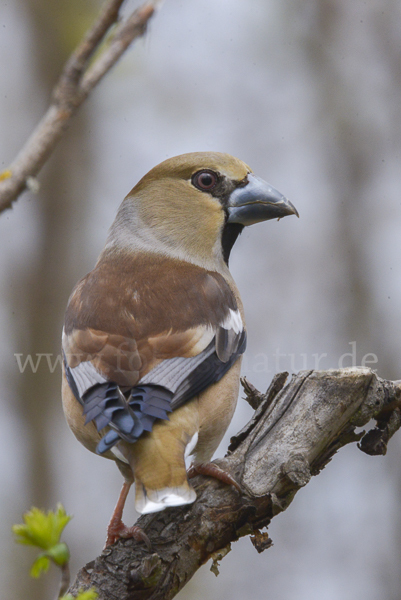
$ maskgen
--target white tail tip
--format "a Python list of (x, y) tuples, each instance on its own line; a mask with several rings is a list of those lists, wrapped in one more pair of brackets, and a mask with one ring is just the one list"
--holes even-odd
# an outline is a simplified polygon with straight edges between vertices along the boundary
[(166, 488), (159, 490), (146, 491), (143, 487), (140, 482), (137, 482), (136, 496), (135, 501), (135, 507), (138, 512), (142, 514), (146, 514), (161, 511), (168, 507), (184, 505), (189, 504), (194, 502), (196, 498), (196, 494), (194, 490), (188, 486), (176, 488)]

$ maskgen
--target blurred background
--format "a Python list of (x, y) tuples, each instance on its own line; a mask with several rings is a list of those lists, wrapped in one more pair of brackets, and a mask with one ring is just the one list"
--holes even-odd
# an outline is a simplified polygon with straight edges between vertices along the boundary
[[(53, 598), (59, 574), (53, 572), (46, 582), (29, 580), (28, 569), (36, 552), (13, 543), (11, 528), (32, 505), (50, 509), (60, 500), (74, 517), (64, 536), (72, 552), (72, 573), (102, 551), (107, 524), (122, 482), (115, 465), (89, 453), (73, 438), (64, 421), (60, 399), (60, 338), (64, 310), (74, 283), (93, 267), (120, 202), (142, 175), (165, 158), (190, 151), (217, 150), (238, 156), (291, 200), (301, 216), (257, 225), (245, 230), (232, 252), (231, 269), (243, 297), (250, 337), (242, 374), (264, 392), (275, 372), (367, 364), (385, 378), (401, 379), (401, 4), (396, 0), (219, 0), (166, 0), (151, 24), (147, 37), (132, 48), (99, 86), (77, 116), (41, 174), (39, 194), (25, 193), (11, 209), (0, 216), (0, 345), (1, 409), (0, 560), (1, 588), (7, 600)], [(222, 562), (217, 580), (206, 564), (179, 595), (180, 600), (240, 598), (286, 600), (398, 600), (401, 596), (401, 469), (401, 434), (392, 439), (387, 457), (367, 457), (354, 446), (345, 448), (297, 497), (285, 513), (275, 518), (269, 529), (275, 546), (259, 556), (247, 538), (240, 540)], [(0, 0), (0, 170), (6, 168), (46, 109), (51, 90), (67, 56), (100, 9), (98, 0)], [(218, 455), (223, 455), (229, 439), (252, 416), (251, 408), (242, 399)], [(136, 516), (129, 502), (125, 522), (132, 523)]]

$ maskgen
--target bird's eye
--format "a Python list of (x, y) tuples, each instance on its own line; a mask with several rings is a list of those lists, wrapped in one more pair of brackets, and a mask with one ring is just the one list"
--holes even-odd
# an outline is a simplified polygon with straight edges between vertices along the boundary
[(192, 180), (192, 184), (197, 188), (202, 191), (209, 191), (213, 189), (217, 185), (218, 181), (218, 177), (216, 173), (210, 170), (204, 170), (198, 172), (193, 175)]

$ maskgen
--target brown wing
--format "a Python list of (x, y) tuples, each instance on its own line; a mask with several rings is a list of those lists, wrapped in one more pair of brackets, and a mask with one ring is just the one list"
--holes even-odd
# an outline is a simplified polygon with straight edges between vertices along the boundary
[(70, 299), (66, 314), (65, 325), (64, 350), (67, 355), (67, 364), (72, 367), (89, 360), (100, 373), (122, 386), (133, 386), (162, 359), (179, 356), (188, 357), (197, 355), (209, 344), (220, 324), (224, 322), (231, 309), (237, 311), (235, 296), (222, 276), (182, 261), (145, 254), (141, 256), (122, 256), (100, 262), (76, 287)]
[(67, 365), (73, 372), (80, 364), (90, 362), (94, 369), (106, 379), (114, 382), (121, 387), (133, 387), (150, 371), (164, 359), (176, 357), (190, 357), (199, 354), (210, 342), (214, 336), (213, 329), (206, 327), (199, 326), (186, 331), (174, 333), (169, 332), (139, 340), (138, 345), (135, 339), (89, 328), (83, 330), (74, 328), (69, 335), (63, 334), (63, 348)]
[(89, 327), (98, 331), (108, 332), (139, 340), (168, 333), (184, 332), (199, 325), (216, 327), (226, 319), (229, 309), (237, 310), (237, 304), (233, 293), (226, 281), (219, 273), (208, 271), (190, 263), (161, 256), (148, 254), (128, 256), (122, 254), (111, 259), (107, 258), (99, 262), (93, 271), (81, 280), (76, 287), (70, 299), (66, 314), (65, 331), (67, 335), (74, 329), (85, 329)]
[[(108, 424), (114, 428), (99, 451), (106, 452), (120, 437), (134, 442), (144, 429), (150, 430), (155, 418), (167, 418), (167, 412), (180, 405), (212, 383), (219, 380), (244, 349), (245, 335), (233, 293), (222, 276), (177, 260), (144, 255), (140, 257), (123, 257), (100, 261), (95, 269), (78, 284), (70, 300), (67, 310), (63, 344), (66, 361), (66, 374), (72, 390), (84, 407), (88, 420), (95, 419), (98, 429)], [(134, 411), (145, 414), (138, 426)], [(131, 396), (123, 396), (121, 389), (132, 389)]]

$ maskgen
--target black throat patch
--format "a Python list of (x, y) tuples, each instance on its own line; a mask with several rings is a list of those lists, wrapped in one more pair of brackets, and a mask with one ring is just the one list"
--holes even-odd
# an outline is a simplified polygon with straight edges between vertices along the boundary
[(240, 234), (244, 228), (244, 225), (237, 223), (226, 223), (223, 228), (222, 237), (222, 249), (224, 261), (228, 265), (231, 250), (235, 242)]

